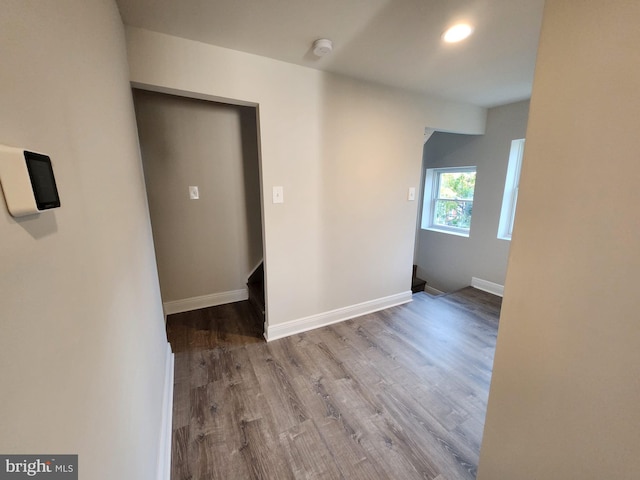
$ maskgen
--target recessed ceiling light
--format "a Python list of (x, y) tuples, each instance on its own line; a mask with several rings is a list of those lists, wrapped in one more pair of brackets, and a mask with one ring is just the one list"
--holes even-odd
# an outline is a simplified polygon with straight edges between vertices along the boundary
[(473, 27), (468, 24), (456, 24), (445, 31), (442, 37), (445, 42), (449, 43), (453, 43), (458, 42), (467, 38), (473, 31)]

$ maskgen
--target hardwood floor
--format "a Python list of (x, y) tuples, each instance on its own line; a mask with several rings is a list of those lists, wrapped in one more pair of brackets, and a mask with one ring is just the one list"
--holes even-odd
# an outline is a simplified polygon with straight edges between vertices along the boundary
[(248, 301), (169, 316), (167, 330), (175, 355), (175, 377), (172, 462), (172, 479), (350, 479), (475, 479), (486, 407), (501, 298), (470, 288), (447, 296), (435, 298), (423, 293), (415, 294), (412, 303), (268, 343), (262, 339), (262, 329)]

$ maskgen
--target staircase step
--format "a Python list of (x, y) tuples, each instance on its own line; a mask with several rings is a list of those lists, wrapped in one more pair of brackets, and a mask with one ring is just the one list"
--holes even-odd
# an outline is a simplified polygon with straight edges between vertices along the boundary
[(427, 282), (423, 280), (416, 277), (412, 279), (412, 285), (411, 289), (413, 294), (414, 293), (423, 292), (425, 289)]
[(265, 319), (265, 302), (264, 279), (264, 265), (262, 262), (248, 278), (247, 284), (249, 296), (249, 301), (260, 318), (263, 322)]
[(411, 287), (412, 293), (424, 292), (427, 282), (417, 277), (417, 265), (413, 265), (412, 274), (412, 282)]
[(253, 283), (248, 284), (249, 298), (250, 303), (254, 306), (259, 314), (264, 316), (265, 312), (265, 307), (264, 288), (263, 284)]

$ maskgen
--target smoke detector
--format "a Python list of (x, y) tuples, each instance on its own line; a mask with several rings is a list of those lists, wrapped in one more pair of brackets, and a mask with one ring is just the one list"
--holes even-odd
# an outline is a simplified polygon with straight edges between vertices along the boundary
[(322, 57), (332, 52), (333, 46), (331, 39), (319, 39), (313, 42), (313, 52), (317, 57)]

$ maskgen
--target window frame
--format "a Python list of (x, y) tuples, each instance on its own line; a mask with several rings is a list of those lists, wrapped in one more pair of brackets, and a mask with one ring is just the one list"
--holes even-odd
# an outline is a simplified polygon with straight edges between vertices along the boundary
[(525, 142), (525, 138), (511, 140), (511, 144), (504, 190), (502, 203), (499, 220), (497, 238), (502, 240), (511, 241), (519, 191), (519, 185), (524, 154)]
[[(471, 222), (469, 228), (449, 226), (435, 223), (436, 205), (438, 201), (448, 201), (459, 202), (463, 201), (469, 203), (473, 206), (474, 198), (464, 200), (460, 200), (436, 197), (439, 192), (440, 178), (443, 173), (475, 173), (477, 181), (477, 166), (463, 166), (459, 167), (426, 168), (425, 185), (423, 199), (423, 209), (421, 223), (421, 229), (456, 235), (464, 237), (469, 237), (473, 215), (471, 217)], [(475, 198), (475, 187), (474, 189), (474, 196)]]

